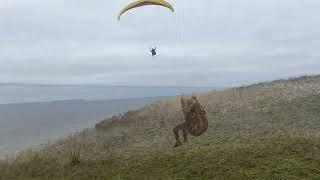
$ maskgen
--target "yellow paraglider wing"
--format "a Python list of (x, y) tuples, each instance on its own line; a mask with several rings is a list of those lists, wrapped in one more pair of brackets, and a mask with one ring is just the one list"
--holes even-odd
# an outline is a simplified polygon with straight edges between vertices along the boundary
[(129, 4), (121, 10), (121, 11), (118, 16), (118, 20), (120, 20), (121, 15), (125, 13), (127, 11), (131, 9), (133, 9), (139, 7), (151, 5), (155, 5), (162, 6), (168, 8), (173, 12), (174, 12), (174, 9), (172, 5), (164, 0), (138, 0), (134, 2)]

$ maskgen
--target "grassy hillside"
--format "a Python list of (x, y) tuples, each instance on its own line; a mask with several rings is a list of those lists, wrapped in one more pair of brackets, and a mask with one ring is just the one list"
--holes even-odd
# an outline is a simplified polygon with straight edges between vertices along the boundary
[(131, 111), (96, 124), (96, 129), (87, 129), (37, 150), (30, 150), (22, 153), (17, 157), (0, 162), (0, 179), (182, 179), (300, 179), (305, 178), (320, 179), (320, 76), (299, 77), (300, 78), (263, 83), (221, 91), (211, 92), (198, 95), (200, 102), (206, 107), (209, 123), (209, 127), (206, 133), (196, 138), (191, 137), (189, 144), (185, 144), (181, 147), (173, 149), (174, 141), (172, 128), (183, 120), (178, 97), (160, 101), (136, 111)]

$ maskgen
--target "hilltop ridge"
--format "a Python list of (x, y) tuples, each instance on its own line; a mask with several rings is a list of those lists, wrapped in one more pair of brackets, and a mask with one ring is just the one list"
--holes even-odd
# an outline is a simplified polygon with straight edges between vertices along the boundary
[[(270, 82), (266, 82), (219, 91), (214, 90), (206, 93), (196, 94), (201, 103), (205, 108), (208, 115), (209, 121), (214, 122), (217, 115), (233, 111), (239, 108), (250, 110), (255, 110), (260, 103), (266, 106), (265, 109), (270, 106), (272, 102), (281, 100), (288, 101), (301, 97), (306, 97), (320, 94), (320, 75), (315, 76), (305, 76), (283, 80), (277, 80)], [(114, 118), (108, 119), (96, 124), (96, 128), (101, 130), (105, 128), (110, 129), (121, 126), (121, 127), (125, 127), (126, 131), (132, 131), (136, 132), (143, 129), (143, 127), (151, 127), (158, 123), (161, 121), (165, 121), (166, 127), (161, 127), (165, 129), (169, 135), (171, 135), (173, 126), (178, 124), (183, 120), (180, 104), (180, 97), (178, 96), (174, 98), (168, 98), (152, 104), (139, 110), (127, 112), (119, 117), (115, 116)]]

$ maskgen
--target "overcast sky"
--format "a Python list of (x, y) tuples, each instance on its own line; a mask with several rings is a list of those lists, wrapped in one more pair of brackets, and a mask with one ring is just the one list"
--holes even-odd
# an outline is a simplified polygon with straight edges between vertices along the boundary
[[(166, 8), (152, 6), (136, 9), (124, 14), (119, 23), (116, 16), (123, 6), (133, 0), (0, 0), (0, 82), (59, 84), (102, 84), (113, 85), (200, 86), (231, 86), (307, 74), (320, 74), (320, 68), (320, 0), (242, 0), (170, 0), (177, 12), (173, 13)], [(149, 48), (154, 45), (158, 47), (158, 56), (151, 57)]]

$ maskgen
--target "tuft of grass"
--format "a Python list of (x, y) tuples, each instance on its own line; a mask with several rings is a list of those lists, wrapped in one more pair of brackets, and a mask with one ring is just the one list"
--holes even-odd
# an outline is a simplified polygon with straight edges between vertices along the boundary
[(70, 153), (69, 157), (70, 165), (73, 166), (79, 165), (81, 162), (80, 158), (81, 158), (80, 152), (76, 150), (75, 146), (72, 151)]

